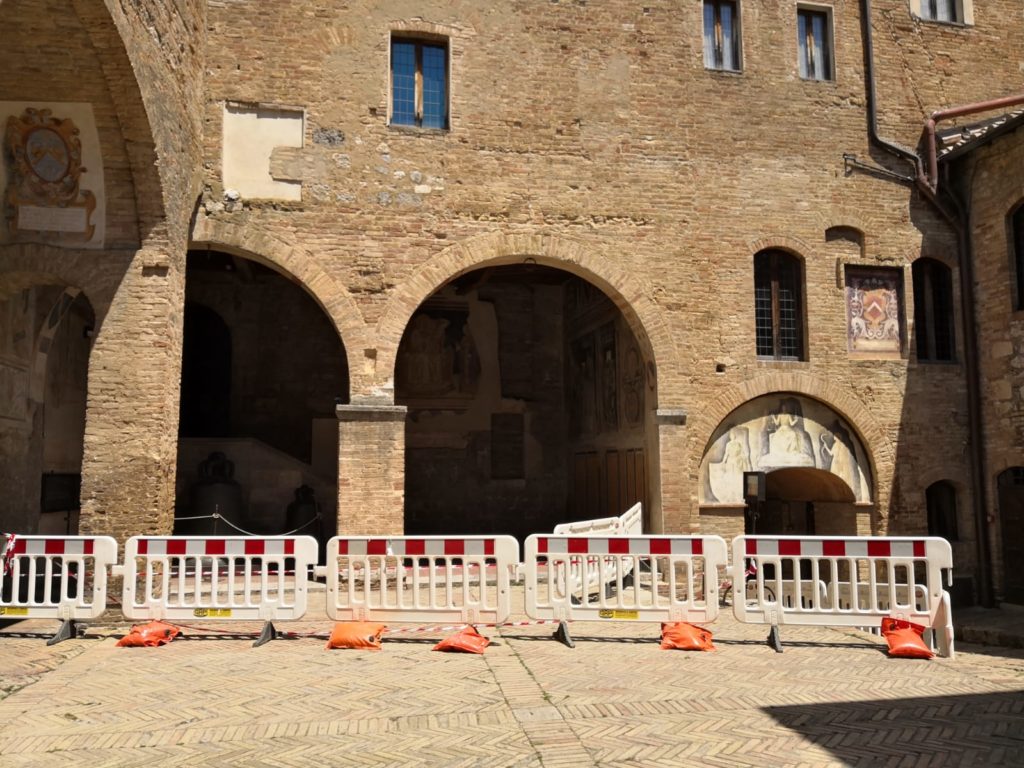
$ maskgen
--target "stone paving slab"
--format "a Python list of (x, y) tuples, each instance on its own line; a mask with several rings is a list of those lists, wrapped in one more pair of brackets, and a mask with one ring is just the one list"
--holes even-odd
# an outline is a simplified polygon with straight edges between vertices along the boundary
[(114, 646), (126, 625), (93, 626), (85, 636), (48, 648), (43, 641), (56, 622), (23, 622), (0, 632), (0, 764), (7, 766), (66, 765), (69, 760), (92, 766), (174, 765), (245, 766), (617, 766), (870, 765), (875, 766), (1024, 765), (1024, 653), (960, 648), (955, 661), (888, 659), (878, 638), (856, 630), (783, 627), (784, 654), (776, 654), (764, 644), (765, 627), (741, 625), (725, 615), (712, 627), (717, 651), (706, 653), (662, 651), (656, 624), (578, 622), (571, 626), (575, 650), (551, 639), (552, 626), (517, 626), (488, 631), (496, 641), (483, 656), (433, 653), (430, 648), (444, 633), (404, 634), (386, 638), (383, 651), (325, 651), (322, 637), (300, 636), (330, 631), (329, 621), (278, 624), (300, 635), (252, 649), (252, 638), (237, 633), (258, 632), (259, 624), (203, 624), (233, 629), (235, 636), (218, 636), (195, 629), (162, 649), (121, 649)]

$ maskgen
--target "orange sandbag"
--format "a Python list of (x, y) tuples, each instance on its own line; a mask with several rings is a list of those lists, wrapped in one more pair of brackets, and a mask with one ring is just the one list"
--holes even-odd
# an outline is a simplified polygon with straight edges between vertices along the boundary
[(458, 632), (444, 639), (433, 648), (434, 651), (461, 652), (483, 654), (485, 649), (490, 643), (490, 639), (478, 633), (474, 626), (467, 626)]
[(368, 622), (336, 622), (325, 648), (330, 649), (355, 649), (380, 650), (382, 635), (387, 628), (386, 625)]
[(919, 658), (928, 659), (933, 658), (934, 654), (924, 641), (922, 635), (926, 628), (918, 624), (890, 617), (883, 617), (881, 626), (881, 630), (889, 645), (889, 655), (895, 657)]
[(686, 622), (662, 623), (662, 632), (661, 649), (669, 649), (711, 651), (715, 649), (712, 643), (712, 633), (705, 629)]
[(163, 645), (172, 641), (181, 631), (176, 627), (159, 621), (152, 621), (147, 624), (133, 626), (129, 634), (117, 641), (116, 647), (153, 647)]

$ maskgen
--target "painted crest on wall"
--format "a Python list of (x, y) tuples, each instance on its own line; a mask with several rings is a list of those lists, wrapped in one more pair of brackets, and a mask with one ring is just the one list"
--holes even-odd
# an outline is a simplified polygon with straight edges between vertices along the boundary
[(50, 236), (82, 242), (92, 240), (97, 229), (93, 219), (97, 206), (96, 194), (81, 187), (82, 176), (87, 170), (83, 163), (83, 152), (79, 128), (71, 118), (55, 117), (51, 109), (27, 107), (18, 114), (12, 114), (7, 119), (4, 133), (3, 154), (7, 174), (4, 198), (4, 218), (9, 232), (16, 237), (20, 235)]
[(850, 352), (886, 357), (899, 355), (901, 351), (900, 271), (892, 269), (871, 269), (850, 266), (846, 270), (846, 293), (848, 324), (848, 348)]
[(736, 409), (717, 429), (702, 462), (699, 500), (701, 504), (743, 504), (742, 480), (744, 471), (771, 471), (797, 467), (813, 468), (827, 471), (837, 476), (849, 486), (857, 502), (871, 502), (871, 485), (869, 465), (863, 446), (852, 428), (836, 413), (820, 402), (789, 394), (776, 394), (755, 399)]

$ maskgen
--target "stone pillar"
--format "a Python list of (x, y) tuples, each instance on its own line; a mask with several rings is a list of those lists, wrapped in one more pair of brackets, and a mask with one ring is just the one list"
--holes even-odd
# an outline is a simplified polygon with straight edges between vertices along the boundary
[(688, 463), (688, 447), (686, 443), (686, 411), (680, 408), (658, 408), (653, 415), (657, 438), (657, 455), (660, 492), (660, 520), (651, 517), (651, 533), (684, 534), (698, 533), (699, 525), (696, 512), (691, 503), (691, 489), (689, 485), (687, 471)]
[(82, 480), (80, 532), (111, 536), (122, 541), (135, 534), (170, 535), (173, 527), (184, 298), (185, 248), (172, 250), (165, 245), (143, 249), (133, 254), (111, 304), (102, 321), (90, 356)]
[(337, 405), (336, 411), (339, 421), (338, 535), (399, 534), (404, 533), (404, 505), (405, 429), (406, 407), (373, 403)]

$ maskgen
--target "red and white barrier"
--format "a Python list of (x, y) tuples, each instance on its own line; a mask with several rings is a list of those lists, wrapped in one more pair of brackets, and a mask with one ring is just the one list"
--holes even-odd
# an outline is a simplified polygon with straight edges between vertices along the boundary
[[(718, 615), (718, 569), (727, 565), (727, 548), (724, 540), (716, 536), (574, 536), (532, 535), (525, 544), (526, 612), (532, 619), (577, 620), (620, 620), (654, 622), (712, 622)], [(560, 639), (571, 645), (563, 624)]]
[(327, 579), (327, 614), (334, 620), (386, 621), (391, 622), (458, 621), (467, 624), (504, 622), (511, 613), (510, 574), (519, 561), (519, 544), (512, 536), (448, 536), (414, 537), (334, 537), (327, 543), (327, 564), (316, 571)]
[(104, 536), (43, 536), (14, 534), (4, 537), (3, 566), (0, 576), (0, 618), (44, 618), (61, 620), (64, 624), (49, 644), (72, 637), (75, 633), (74, 622), (99, 617), (107, 608), (107, 569), (117, 564), (118, 544), (113, 538)]
[(311, 573), (318, 563), (318, 544), (313, 537), (261, 537), (239, 536), (175, 537), (135, 536), (125, 543), (125, 564), (115, 572), (124, 576), (122, 611), (127, 619), (179, 620), (202, 619), (265, 621), (264, 631), (257, 645), (276, 636), (271, 621), (300, 619), (306, 612), (308, 585)]
[(953, 634), (948, 594), (943, 590), (943, 572), (951, 579), (952, 555), (949, 543), (942, 538), (860, 537), (806, 537), (740, 536), (732, 544), (732, 576), (735, 585), (744, 584), (745, 571), (756, 574), (746, 590), (734, 590), (733, 614), (743, 623), (763, 623), (773, 627), (769, 640), (779, 651), (778, 627), (784, 624), (830, 626), (877, 626), (883, 616), (890, 616), (919, 623), (934, 631), (940, 655), (953, 656)]

